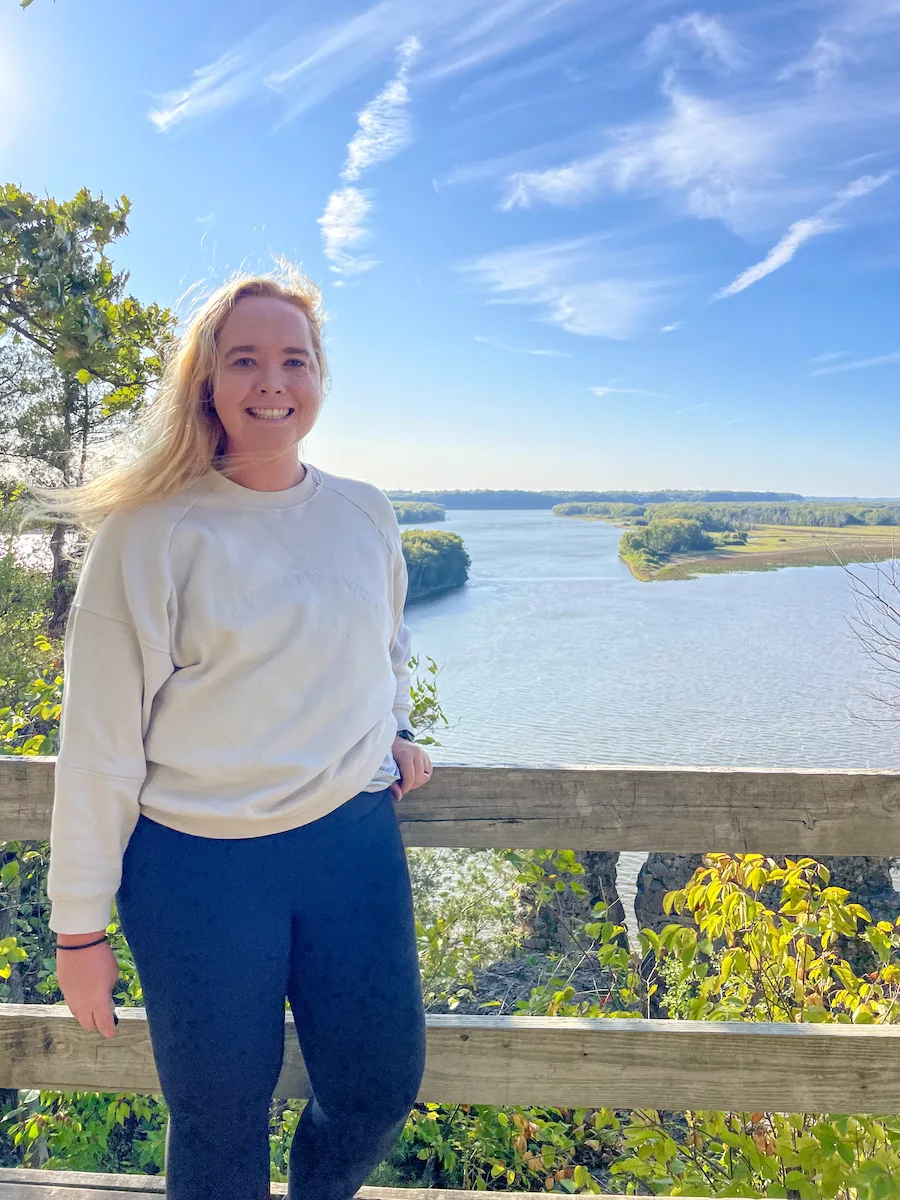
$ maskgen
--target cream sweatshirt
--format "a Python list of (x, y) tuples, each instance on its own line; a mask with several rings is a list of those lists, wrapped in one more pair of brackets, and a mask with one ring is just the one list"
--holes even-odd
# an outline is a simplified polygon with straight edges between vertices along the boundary
[(77, 934), (105, 928), (121, 879), (122, 857), (140, 813), (178, 831), (213, 838), (245, 838), (280, 832), (320, 818), (367, 787), (386, 758), (398, 728), (410, 728), (410, 633), (402, 618), (408, 580), (396, 518), (388, 497), (370, 484), (333, 476), (308, 464), (304, 481), (286, 491), (262, 492), (240, 486), (213, 469), (173, 497), (131, 510), (117, 510), (104, 520), (85, 555), (66, 631), (64, 685), (48, 883), (53, 931)]

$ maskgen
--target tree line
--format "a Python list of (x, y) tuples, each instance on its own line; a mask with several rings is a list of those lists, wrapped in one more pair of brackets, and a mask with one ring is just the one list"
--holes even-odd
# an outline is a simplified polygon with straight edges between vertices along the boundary
[(404, 501), (392, 501), (393, 507), (399, 524), (413, 524), (419, 522), (433, 522), (445, 520), (446, 512), (442, 505), (424, 502)]
[(780, 502), (801, 501), (803, 495), (786, 492), (750, 492), (687, 490), (673, 489), (650, 491), (613, 490), (609, 491), (578, 491), (556, 490), (547, 491), (474, 489), (467, 490), (404, 491), (393, 490), (386, 493), (394, 501), (409, 501), (439, 504), (448, 509), (549, 509), (568, 502), (595, 503), (621, 503), (640, 506), (674, 502)]
[(658, 520), (683, 519), (697, 522), (703, 530), (710, 532), (726, 532), (753, 529), (763, 525), (803, 526), (838, 528), (852, 525), (869, 526), (887, 526), (900, 525), (900, 505), (871, 503), (785, 503), (765, 502), (743, 503), (699, 503), (625, 504), (568, 502), (553, 507), (554, 516), (590, 516), (636, 524), (644, 524)]

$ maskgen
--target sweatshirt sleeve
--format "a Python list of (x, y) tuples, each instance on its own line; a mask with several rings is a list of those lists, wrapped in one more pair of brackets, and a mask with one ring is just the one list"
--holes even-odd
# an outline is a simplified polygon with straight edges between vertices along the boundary
[(174, 669), (170, 651), (169, 625), (175, 603), (164, 553), (155, 530), (137, 513), (115, 512), (102, 523), (86, 553), (66, 629), (62, 710), (51, 829), (48, 892), (52, 907), (49, 925), (56, 933), (85, 933), (103, 929), (109, 923), (113, 899), (120, 886), (123, 854), (139, 816), (138, 798), (147, 770), (144, 747), (154, 696)]
[(396, 540), (393, 546), (393, 609), (394, 621), (390, 648), (391, 660), (397, 684), (393, 710), (397, 720), (397, 729), (411, 730), (410, 716), (411, 704), (410, 692), (411, 674), (409, 667), (411, 648), (411, 631), (404, 621), (404, 609), (408, 585), (407, 571), (398, 529)]

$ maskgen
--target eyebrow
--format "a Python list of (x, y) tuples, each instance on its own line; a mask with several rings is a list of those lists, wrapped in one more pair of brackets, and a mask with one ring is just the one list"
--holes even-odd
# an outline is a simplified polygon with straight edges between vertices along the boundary
[[(254, 345), (240, 345), (231, 348), (226, 352), (225, 357), (238, 353), (258, 352), (258, 347)], [(299, 347), (290, 346), (282, 348), (284, 353), (311, 355), (312, 352), (308, 349)]]

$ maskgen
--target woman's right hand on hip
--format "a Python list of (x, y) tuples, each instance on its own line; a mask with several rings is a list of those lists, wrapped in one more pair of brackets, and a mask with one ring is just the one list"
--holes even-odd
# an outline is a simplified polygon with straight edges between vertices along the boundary
[[(85, 1030), (99, 1032), (107, 1039), (116, 1035), (116, 1025), (112, 993), (119, 976), (118, 963), (108, 942), (104, 941), (84, 949), (58, 949), (56, 961), (58, 983), (70, 1011)], [(90, 934), (81, 939), (70, 938), (73, 944), (94, 939)]]

